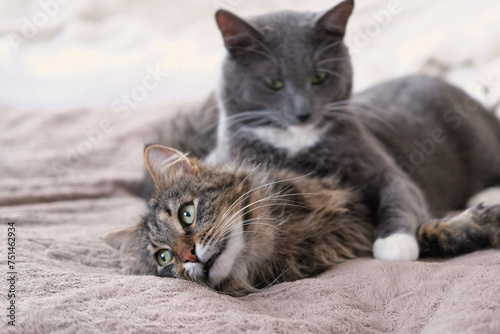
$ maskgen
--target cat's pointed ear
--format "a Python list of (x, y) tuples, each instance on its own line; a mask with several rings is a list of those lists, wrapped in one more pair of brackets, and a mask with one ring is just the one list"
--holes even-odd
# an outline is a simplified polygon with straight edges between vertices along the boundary
[(244, 20), (232, 13), (225, 10), (221, 9), (216, 12), (215, 16), (218, 27), (223, 37), (224, 43), (227, 50), (234, 54), (239, 54), (244, 53), (249, 50), (258, 47), (258, 40), (262, 37), (259, 31)]
[(332, 37), (337, 39), (341, 39), (344, 37), (348, 20), (353, 10), (354, 4), (354, 0), (344, 0), (335, 6), (319, 17), (315, 23), (316, 28), (326, 32)]
[(194, 174), (198, 171), (197, 167), (192, 165), (186, 155), (172, 148), (161, 145), (146, 145), (144, 152), (144, 157), (146, 166), (156, 185), (161, 184), (164, 179), (165, 173), (179, 170), (186, 173)]
[(147, 274), (152, 275), (155, 271), (154, 260), (144, 256), (145, 252), (144, 246), (145, 242), (144, 227), (145, 221), (144, 217), (137, 226), (115, 230), (106, 233), (103, 237), (104, 242), (119, 252), (122, 262), (123, 270), (128, 273), (133, 274), (138, 274), (143, 275)]
[(128, 245), (133, 242), (134, 239), (138, 237), (140, 231), (138, 225), (133, 227), (125, 228), (111, 231), (107, 232), (103, 237), (104, 242), (116, 250), (121, 250), (128, 249)]

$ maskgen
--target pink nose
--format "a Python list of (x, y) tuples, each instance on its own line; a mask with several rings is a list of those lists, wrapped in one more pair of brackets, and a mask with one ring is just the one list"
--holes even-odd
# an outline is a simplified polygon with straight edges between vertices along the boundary
[(199, 261), (196, 255), (194, 246), (190, 247), (189, 246), (185, 248), (182, 256), (182, 260), (184, 263), (189, 262), (199, 262)]

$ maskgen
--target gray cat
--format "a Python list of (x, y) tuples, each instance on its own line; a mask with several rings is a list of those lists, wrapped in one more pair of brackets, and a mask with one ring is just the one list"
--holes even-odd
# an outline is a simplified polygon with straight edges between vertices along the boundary
[(216, 20), (228, 52), (223, 65), (222, 81), (218, 93), (219, 121), (216, 148), (206, 160), (212, 162), (237, 158), (256, 163), (266, 163), (319, 177), (336, 174), (342, 185), (360, 190), (377, 224), (373, 253), (376, 258), (391, 260), (416, 260), (420, 252), (414, 235), (418, 227), (432, 216), (437, 217), (449, 211), (462, 208), (469, 197), (483, 188), (500, 183), (500, 125), (493, 115), (464, 92), (437, 79), (419, 76), (412, 76), (385, 83), (351, 97), (352, 68), (347, 49), (343, 42), (347, 22), (353, 8), (353, 1), (346, 0), (324, 13), (277, 12), (244, 20), (225, 10), (218, 10)]

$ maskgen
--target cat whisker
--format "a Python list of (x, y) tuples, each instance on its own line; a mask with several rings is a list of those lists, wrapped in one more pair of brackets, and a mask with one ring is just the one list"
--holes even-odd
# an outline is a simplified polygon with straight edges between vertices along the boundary
[(360, 121), (358, 115), (353, 114), (349, 112), (346, 112), (346, 109), (342, 108), (338, 108), (340, 109), (328, 109), (331, 113), (326, 114), (325, 117), (326, 119), (345, 120), (350, 120), (356, 122)]
[(343, 105), (347, 105), (352, 101), (348, 100), (338, 100), (340, 101), (331, 102), (326, 105), (332, 106)]
[(333, 107), (331, 106), (326, 108), (329, 111), (345, 111), (347, 114), (349, 111), (349, 110), (348, 106), (339, 106)]
[(247, 120), (251, 120), (253, 119), (258, 120), (267, 119), (272, 113), (271, 111), (267, 110), (254, 110), (250, 111), (247, 111), (239, 114), (233, 115), (228, 117), (227, 120), (229, 123), (233, 124)]
[[(287, 195), (280, 195), (282, 196), (278, 195), (289, 188), (287, 187), (280, 191), (268, 196), (262, 198), (257, 201), (253, 202), (249, 204), (237, 211), (230, 217), (228, 221), (230, 222), (235, 216), (243, 211), (249, 207), (253, 205), (255, 205), (261, 202), (277, 198), (289, 196)], [(222, 221), (225, 216), (224, 215), (221, 219), (221, 221)], [(246, 197), (242, 200), (244, 200), (249, 197)], [(252, 209), (251, 211), (252, 211), (256, 209)], [(246, 211), (249, 212), (251, 212), (250, 211)]]
[[(241, 185), (249, 179), (255, 171), (259, 170), (258, 169), (261, 165), (261, 163), (259, 163), (249, 172), (248, 173), (242, 181), (240, 181), (239, 185)], [(242, 195), (235, 201), (234, 201), (231, 205), (225, 212), (220, 220), (221, 222), (228, 213), (238, 202), (241, 198), (243, 196), (249, 192), (247, 192)]]
[(322, 71), (328, 73), (337, 77), (341, 79), (344, 79), (345, 81), (345, 78), (336, 72), (332, 71), (328, 69), (322, 68), (318, 68), (319, 71)]
[[(247, 211), (244, 210), (251, 206), (256, 204), (258, 201), (250, 204), (239, 210), (234, 214), (227, 220), (222, 223), (223, 219), (216, 227), (218, 229), (214, 231), (213, 235), (216, 235), (224, 233), (228, 227), (231, 227), (233, 222), (243, 217), (247, 214), (256, 210), (271, 206), (279, 205), (299, 206), (293, 203), (286, 203), (286, 200), (280, 200), (283, 202), (272, 203), (270, 204), (260, 205)], [(267, 199), (265, 198), (259, 201)], [(240, 212), (244, 211), (243, 213)]]
[[(244, 224), (247, 225), (261, 225), (270, 227), (279, 231), (281, 232), (283, 231), (276, 226), (275, 226), (268, 223), (261, 222), (259, 221), (265, 220), (274, 221), (279, 221), (279, 219), (275, 218), (268, 218), (258, 217), (260, 218), (255, 218), (244, 221)], [(228, 232), (232, 231), (238, 227), (239, 226), (231, 226), (223, 232)], [(260, 222), (252, 222), (254, 221), (258, 221)]]
[(359, 107), (363, 107), (368, 110), (374, 109), (373, 110), (381, 111), (383, 110), (372, 103), (370, 104), (371, 101), (368, 99), (356, 97), (348, 100), (342, 100), (328, 103), (327, 106), (346, 106)]
[[(231, 216), (228, 220), (218, 226), (218, 230), (215, 231), (214, 235), (219, 235), (225, 233), (228, 228), (231, 228), (232, 224), (232, 223), (245, 216), (245, 214), (270, 206), (270, 204), (266, 204), (268, 205), (261, 205), (240, 214), (236, 216), (235, 215)], [(239, 210), (236, 214), (240, 213), (243, 210)]]
[(229, 124), (232, 125), (239, 123), (246, 122), (256, 123), (254, 122), (268, 122), (269, 120), (270, 119), (260, 117), (250, 116), (246, 116), (248, 117), (243, 117), (236, 119), (231, 120), (227, 123), (231, 123)]
[(341, 113), (331, 113), (327, 114), (326, 118), (345, 119), (350, 119), (359, 121), (364, 124), (368, 127), (370, 127), (370, 123), (375, 122), (381, 124), (391, 131), (395, 131), (394, 126), (389, 123), (385, 121), (381, 118), (374, 114), (372, 115), (368, 113), (357, 114), (353, 114), (350, 110), (367, 110), (361, 107), (350, 105), (352, 106), (340, 107), (330, 107), (326, 110), (331, 111), (344, 111)]
[(309, 176), (315, 173), (313, 172), (300, 176), (295, 177), (282, 180), (275, 181), (264, 184), (253, 188), (243, 194), (229, 207), (221, 218), (221, 221), (231, 209), (241, 201), (242, 201), (246, 199), (254, 193), (260, 189), (261, 189), (265, 187), (269, 187), (280, 183), (289, 182), (301, 179)]
[(238, 113), (230, 116), (226, 118), (228, 119), (237, 118), (245, 116), (259, 116), (266, 115), (271, 113), (271, 111), (267, 109), (257, 109), (255, 110), (250, 110)]
[[(274, 229), (278, 231), (282, 234), (284, 234), (284, 233), (281, 229), (274, 225), (267, 223), (259, 222), (262, 220), (275, 221), (279, 221), (283, 222), (279, 219), (275, 218), (263, 218), (262, 217), (258, 218), (250, 219), (244, 222), (245, 225), (258, 225), (267, 226)], [(225, 230), (224, 229), (225, 236), (216, 240), (219, 242), (223, 240), (228, 239), (230, 236), (235, 235), (246, 233), (256, 233), (271, 234), (271, 232), (259, 231), (242, 231), (238, 232), (230, 233), (239, 227), (239, 225), (235, 225), (230, 227)], [(252, 221), (259, 221), (257, 222), (250, 222)]]
[[(245, 214), (264, 208), (274, 206), (280, 206), (278, 205), (290, 207), (304, 208), (308, 208), (306, 207), (301, 205), (297, 205), (295, 201), (291, 201), (281, 200), (281, 202), (279, 202), (268, 204), (258, 206), (247, 211), (246, 211), (238, 216), (232, 217), (221, 226), (219, 230), (214, 233), (214, 235), (219, 235), (226, 232), (228, 227), (232, 226), (231, 224), (241, 218), (245, 216)], [(254, 204), (251, 204), (246, 207), (248, 207)], [(237, 211), (240, 212), (241, 210)]]
[[(232, 236), (249, 234), (257, 234), (268, 235), (272, 235), (272, 233), (264, 231), (241, 231), (239, 232), (235, 232), (230, 235)], [(225, 236), (225, 237), (219, 240), (219, 242), (225, 241), (225, 240), (229, 239), (230, 236)]]
[(317, 62), (316, 65), (321, 66), (319, 65), (327, 63), (331, 62), (344, 60), (347, 58), (343, 57), (339, 57), (337, 58), (330, 58)]
[(263, 288), (262, 289), (262, 290), (267, 289), (274, 285), (276, 283), (277, 283), (280, 278), (289, 270), (289, 267), (288, 267), (282, 271), (274, 280)]
[(326, 104), (327, 108), (332, 109), (339, 109), (341, 108), (353, 110), (368, 110), (383, 111), (382, 109), (377, 107), (378, 106), (366, 104), (361, 101), (357, 101), (353, 100), (351, 101), (340, 101)]
[[(191, 139), (195, 139), (217, 127), (219, 123), (219, 120), (218, 120), (214, 122), (213, 122), (207, 126), (197, 132), (195, 135), (191, 136)], [(233, 99), (234, 98), (225, 98), (227, 99), (223, 99), (221, 102), (223, 105), (227, 103), (229, 101)], [(209, 113), (216, 109), (218, 109), (218, 103), (217, 105), (213, 107), (208, 109), (206, 112)]]
[[(279, 191), (271, 195), (265, 196), (265, 197), (242, 208), (234, 213), (225, 221), (224, 219), (229, 213), (232, 208), (239, 203), (240, 203), (249, 197), (254, 193), (260, 189), (264, 187), (270, 187), (279, 183), (290, 182), (301, 178), (306, 177), (314, 173), (314, 171), (305, 175), (278, 181), (275, 181), (261, 185), (250, 190), (243, 194), (237, 199), (233, 203), (224, 213), (217, 224), (215, 224), (213, 228), (211, 228), (209, 232), (213, 230), (212, 235), (216, 235), (222, 233), (219, 231), (224, 231), (225, 227), (231, 224), (235, 220), (234, 218), (239, 215), (242, 216), (240, 213), (249, 207), (263, 201), (268, 200), (275, 198), (290, 196), (292, 194), (280, 195), (279, 194), (288, 189), (290, 185)], [(252, 211), (257, 209), (261, 207), (258, 207), (251, 210)], [(290, 206), (294, 206), (291, 203)]]

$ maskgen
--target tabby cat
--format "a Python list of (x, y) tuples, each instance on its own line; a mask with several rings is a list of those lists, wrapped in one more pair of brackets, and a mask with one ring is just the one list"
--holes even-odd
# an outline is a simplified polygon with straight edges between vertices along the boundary
[(292, 170), (300, 175), (309, 173), (318, 178), (337, 174), (340, 186), (360, 189), (361, 200), (369, 209), (376, 225), (373, 253), (376, 258), (390, 260), (416, 260), (420, 252), (415, 237), (418, 226), (432, 217), (439, 217), (449, 211), (463, 208), (468, 198), (485, 187), (500, 184), (500, 125), (493, 115), (464, 92), (438, 79), (419, 76), (411, 76), (384, 83), (351, 97), (352, 68), (347, 48), (343, 42), (347, 22), (354, 5), (353, 0), (345, 0), (324, 13), (300, 13), (288, 11), (259, 16), (245, 20), (227, 11), (219, 10), (215, 16), (228, 53), (223, 65), (222, 80), (218, 94), (219, 120), (217, 147), (206, 161), (212, 162), (239, 159), (255, 164), (263, 163)]
[[(367, 208), (356, 191), (341, 187), (334, 177), (317, 178), (280, 169), (230, 164), (207, 165), (194, 158), (188, 158), (178, 151), (161, 145), (148, 145), (144, 154), (147, 168), (155, 184), (155, 193), (150, 202), (150, 210), (137, 226), (107, 233), (103, 239), (121, 253), (129, 273), (154, 275), (192, 280), (222, 293), (239, 296), (260, 290), (278, 282), (295, 280), (319, 274), (341, 261), (371, 254), (374, 226)], [(421, 254), (435, 256), (455, 255), (487, 247), (500, 248), (500, 206), (484, 207), (479, 205), (455, 217), (440, 221), (430, 221), (420, 226), (417, 233)]]

